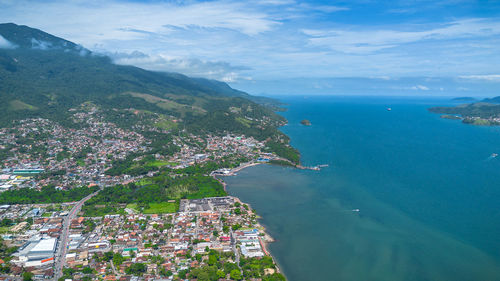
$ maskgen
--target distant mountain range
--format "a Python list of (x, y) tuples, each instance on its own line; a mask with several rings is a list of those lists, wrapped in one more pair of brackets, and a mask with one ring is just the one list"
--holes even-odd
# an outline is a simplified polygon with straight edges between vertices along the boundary
[(455, 97), (457, 98), (453, 98), (452, 101), (461, 102), (472, 102), (477, 101), (477, 99), (472, 97)]
[(131, 66), (115, 65), (108, 57), (93, 53), (77, 44), (36, 29), (11, 23), (0, 24), (0, 35), (9, 42), (0, 46), (0, 74), (0, 109), (4, 114), (0, 118), (0, 124), (26, 116), (52, 116), (84, 102), (90, 101), (102, 106), (110, 105), (121, 108), (131, 107), (156, 111), (184, 117), (245, 104), (254, 105), (253, 102), (273, 104), (274, 100), (262, 97), (255, 97), (241, 91), (233, 89), (225, 83), (201, 78), (191, 78), (178, 73), (153, 72)]

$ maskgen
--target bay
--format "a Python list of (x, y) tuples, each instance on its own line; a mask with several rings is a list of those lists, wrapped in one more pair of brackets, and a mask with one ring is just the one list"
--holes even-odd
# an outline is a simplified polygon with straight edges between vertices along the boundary
[[(292, 138), (292, 145), (301, 151), (303, 165), (330, 164), (320, 171), (307, 171), (268, 165), (261, 165), (240, 171), (237, 176), (225, 178), (229, 193), (251, 204), (262, 217), (262, 222), (277, 242), (271, 244), (269, 249), (290, 281), (309, 280), (500, 280), (500, 186), (498, 182), (500, 159), (492, 158), (491, 154), (500, 152), (500, 128), (465, 125), (455, 120), (442, 119), (426, 110), (429, 106), (449, 104), (446, 99), (341, 97), (292, 97), (283, 99), (288, 105), (288, 111), (283, 113), (290, 123), (281, 129)], [(301, 119), (310, 119), (312, 126), (300, 125)]]

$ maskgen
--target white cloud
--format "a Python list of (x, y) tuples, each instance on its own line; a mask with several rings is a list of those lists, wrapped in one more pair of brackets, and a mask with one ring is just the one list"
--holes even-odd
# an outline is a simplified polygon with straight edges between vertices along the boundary
[(436, 28), (429, 28), (426, 26), (411, 26), (416, 31), (409, 31), (371, 28), (348, 27), (333, 29), (303, 29), (302, 32), (310, 37), (309, 41), (311, 45), (320, 46), (325, 46), (337, 51), (348, 53), (352, 53), (365, 54), (396, 47), (403, 44), (411, 43), (426, 40), (440, 40), (494, 36), (500, 35), (500, 22), (480, 19), (468, 19), (466, 20), (455, 21)]
[(177, 72), (196, 77), (202, 77), (219, 80), (226, 82), (234, 82), (238, 80), (247, 80), (251, 78), (242, 75), (241, 72), (247, 70), (251, 70), (247, 67), (241, 66), (235, 66), (223, 61), (204, 61), (199, 59), (193, 58), (174, 57), (163, 54), (152, 55), (148, 55), (138, 51), (135, 51), (131, 53), (105, 53), (109, 56), (118, 64), (129, 65), (135, 65), (150, 70), (156, 71)]
[(393, 86), (389, 87), (390, 89), (397, 90), (401, 90), (422, 91), (429, 91), (430, 89), (429, 87), (422, 85), (416, 85), (414, 86)]
[(17, 47), (17, 46), (6, 39), (2, 36), (0, 34), (0, 49), (13, 49)]
[(470, 75), (460, 76), (458, 77), (464, 79), (479, 80), (484, 80), (489, 81), (500, 82), (500, 74), (492, 74), (488, 75)]
[(295, 1), (293, 0), (259, 0), (257, 3), (261, 5), (275, 5), (279, 6), (286, 5), (295, 4)]
[(104, 38), (137, 39), (144, 35), (128, 32), (127, 28), (149, 32), (168, 34), (169, 30), (166, 26), (186, 27), (195, 26), (202, 28), (217, 28), (234, 30), (249, 35), (255, 35), (269, 30), (280, 22), (270, 19), (267, 14), (254, 9), (249, 9), (244, 3), (219, 1), (211, 2), (189, 2), (185, 4), (178, 4), (174, 2), (162, 3), (158, 2), (148, 3), (109, 1), (80, 1), (76, 0), (68, 1), (36, 1), (20, 0), (13, 3), (6, 3), (0, 11), (0, 18), (4, 21), (12, 21), (22, 24), (28, 24), (82, 43), (91, 44), (97, 43)]
[[(78, 0), (49, 0), (45, 1), (13, 0), (0, 0), (0, 18), (4, 21), (31, 26), (82, 45), (93, 51), (113, 53), (117, 63), (134, 65), (152, 70), (175, 71), (190, 75), (232, 81), (252, 78), (256, 80), (295, 77), (378, 77), (380, 81), (389, 81), (394, 84), (398, 77), (458, 76), (480, 73), (499, 73), (500, 19), (459, 19), (447, 22), (423, 16), (416, 19), (423, 24), (404, 22), (398, 24), (374, 25), (383, 22), (395, 22), (382, 20), (375, 22), (357, 9), (360, 1), (346, 1), (344, 6), (326, 5), (311, 1), (279, 0), (236, 1), (230, 0), (198, 1), (178, 1)], [(429, 91), (440, 88), (435, 82), (421, 81), (404, 84), (408, 91), (426, 91), (416, 85), (428, 87)], [(354, 22), (350, 26), (344, 22)]]
[(417, 90), (427, 91), (430, 89), (426, 86), (422, 85), (417, 85), (413, 87), (412, 88), (412, 89)]

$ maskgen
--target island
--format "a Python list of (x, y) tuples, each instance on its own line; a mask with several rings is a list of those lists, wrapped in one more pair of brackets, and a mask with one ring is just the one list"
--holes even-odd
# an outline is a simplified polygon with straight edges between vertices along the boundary
[(308, 126), (311, 126), (311, 122), (309, 120), (305, 119), (300, 122), (302, 125)]
[(452, 106), (435, 107), (429, 108), (429, 111), (434, 113), (443, 114), (441, 117), (447, 119), (451, 119), (462, 120), (463, 123), (475, 125), (489, 126), (493, 126), (500, 125), (500, 104), (498, 104), (500, 97), (493, 97), (495, 98), (490, 98), (477, 102)]
[(457, 98), (453, 98), (452, 101), (457, 102), (473, 102), (478, 101), (475, 98), (471, 97), (455, 97)]

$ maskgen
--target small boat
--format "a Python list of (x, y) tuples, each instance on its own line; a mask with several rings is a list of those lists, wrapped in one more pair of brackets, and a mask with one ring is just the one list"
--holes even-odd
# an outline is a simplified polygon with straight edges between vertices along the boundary
[(360, 209), (353, 209), (352, 212), (360, 212)]
[(387, 107), (387, 111), (391, 111), (393, 109), (391, 107)]
[(493, 158), (495, 158), (499, 155), (496, 153), (492, 153), (490, 157)]

